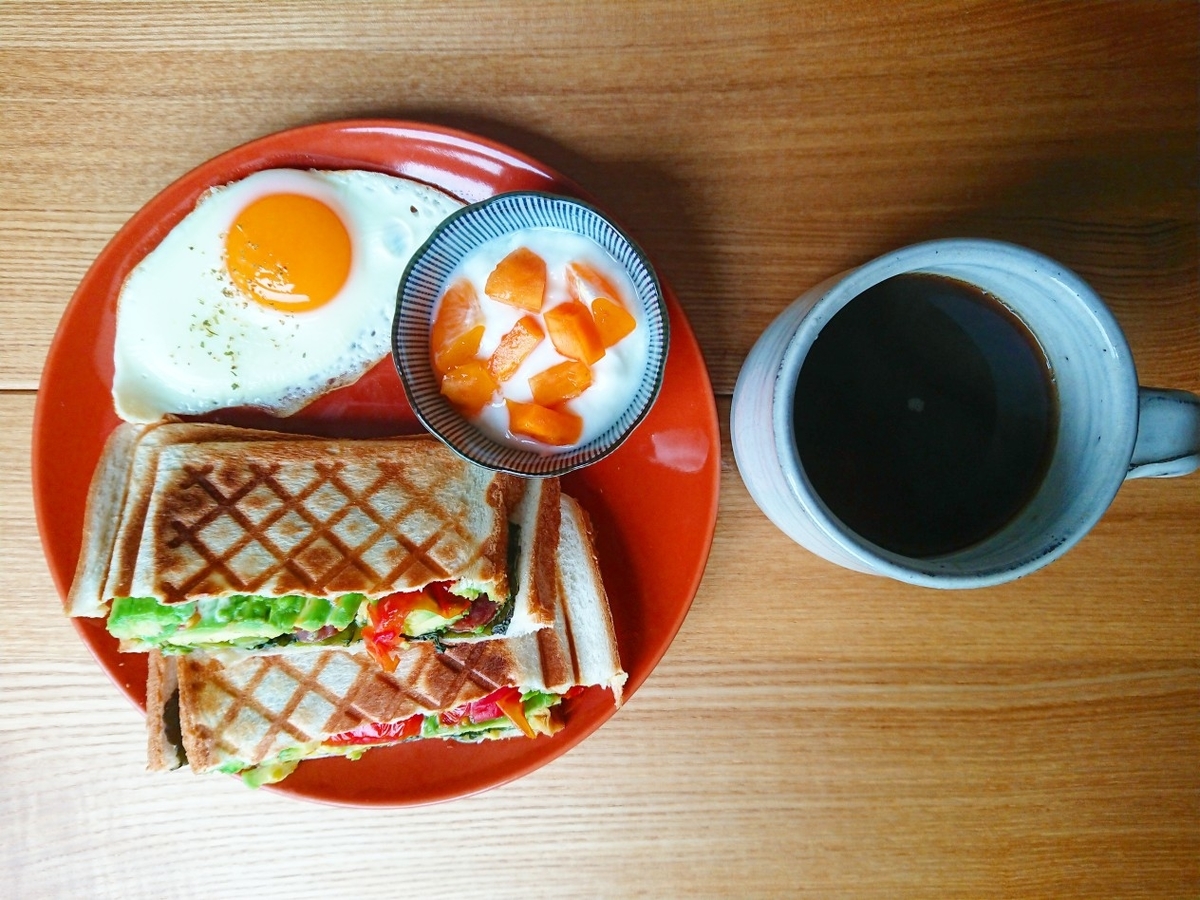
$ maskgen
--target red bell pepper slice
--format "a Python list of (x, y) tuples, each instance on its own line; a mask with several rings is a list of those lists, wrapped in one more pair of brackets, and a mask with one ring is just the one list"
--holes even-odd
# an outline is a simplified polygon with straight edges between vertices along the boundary
[(326, 738), (323, 743), (330, 746), (369, 745), (402, 741), (420, 736), (424, 717), (419, 714), (399, 722), (389, 723), (378, 723), (366, 722), (354, 729)]
[(535, 733), (525, 716), (520, 691), (515, 688), (507, 688), (496, 692), (490, 698), (509, 719), (528, 737), (535, 737)]
[(472, 601), (449, 592), (449, 583), (435, 582), (418, 591), (398, 592), (388, 595), (369, 605), (368, 610), (369, 623), (362, 628), (362, 635), (366, 648), (386, 672), (394, 672), (398, 664), (396, 653), (405, 642), (403, 629), (407, 617), (414, 609), (423, 608), (449, 619), (469, 612)]

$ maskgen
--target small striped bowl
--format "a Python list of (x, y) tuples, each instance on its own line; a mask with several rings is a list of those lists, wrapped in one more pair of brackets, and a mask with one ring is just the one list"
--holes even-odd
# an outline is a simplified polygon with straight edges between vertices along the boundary
[[(525, 476), (548, 477), (562, 474), (596, 462), (615, 450), (647, 415), (661, 388), (669, 344), (668, 316), (660, 283), (646, 256), (626, 234), (594, 207), (578, 200), (540, 192), (514, 192), (499, 195), (463, 208), (446, 219), (415, 254), (400, 281), (392, 337), (392, 355), (410, 404), (424, 426), (466, 459), (488, 468)], [(624, 266), (634, 286), (649, 333), (649, 358), (639, 387), (629, 407), (607, 431), (587, 444), (554, 452), (537, 452), (495, 442), (462, 417), (439, 391), (439, 382), (430, 362), (429, 333), (433, 310), (453, 271), (467, 255), (491, 239), (527, 227), (550, 227), (571, 231), (592, 239)]]

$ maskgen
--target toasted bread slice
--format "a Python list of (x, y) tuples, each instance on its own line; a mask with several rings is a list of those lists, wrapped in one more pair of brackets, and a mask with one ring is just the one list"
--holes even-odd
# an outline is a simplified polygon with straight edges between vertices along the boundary
[[(514, 533), (517, 544), (514, 557), (510, 562), (510, 589), (513, 593), (512, 614), (496, 633), (511, 637), (526, 635), (550, 625), (554, 622), (557, 593), (556, 578), (560, 515), (560, 484), (557, 478), (542, 479), (522, 479), (520, 499), (510, 511), (510, 526)], [(490, 639), (493, 635), (462, 635), (447, 633), (442, 638), (447, 642), (470, 642)]]
[(125, 425), (110, 441), (93, 482), (83, 554), (67, 607), (72, 615), (104, 616), (113, 597), (153, 597), (167, 603), (244, 594), (272, 597), (293, 594), (330, 598), (353, 592), (373, 598), (443, 580), (470, 585), (502, 601), (507, 597), (507, 515), (518, 479), (473, 466), (430, 437), (350, 441), (289, 436), (232, 428), (175, 423), (128, 431)]
[(176, 658), (165, 656), (157, 651), (151, 651), (148, 661), (147, 707), (147, 721), (153, 725), (148, 728), (148, 768), (152, 771), (164, 771), (179, 768), (185, 761), (180, 730), (178, 678)]
[(609, 602), (602, 580), (595, 551), (590, 520), (583, 508), (572, 497), (561, 495), (561, 531), (557, 551), (560, 562), (556, 569), (562, 613), (555, 621), (560, 646), (570, 644), (573, 667), (573, 681), (580, 684), (607, 684), (613, 691), (618, 706), (622, 701), (622, 690), (627, 677), (621, 668)]
[(284, 434), (199, 423), (164, 422), (146, 426), (122, 423), (109, 436), (93, 476), (87, 501), (82, 547), (66, 606), (69, 616), (102, 617), (107, 613), (109, 601), (114, 596), (128, 596), (129, 578), (140, 542), (161, 448), (173, 445), (286, 438)]
[(464, 581), (486, 588), (494, 597), (507, 597), (507, 523), (502, 499), (493, 488), (494, 474), (466, 462), (436, 441), (417, 438), (402, 440), (343, 442), (299, 440), (216, 445), (200, 456), (187, 448), (163, 448), (128, 596), (155, 596), (171, 602), (241, 594), (334, 597), (353, 592), (373, 597), (422, 587), (432, 581)]
[(81, 550), (66, 604), (68, 615), (94, 617), (103, 616), (109, 607), (104, 593), (117, 545), (130, 482), (136, 446), (141, 436), (142, 429), (122, 424), (109, 436), (92, 479), (87, 500)]

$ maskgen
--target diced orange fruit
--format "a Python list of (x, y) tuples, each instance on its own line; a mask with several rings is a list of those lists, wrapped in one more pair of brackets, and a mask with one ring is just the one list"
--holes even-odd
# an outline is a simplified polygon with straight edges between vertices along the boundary
[(472, 359), (448, 371), (442, 380), (440, 390), (450, 401), (463, 411), (473, 415), (478, 414), (499, 388), (483, 360)]
[(553, 407), (578, 396), (592, 384), (591, 370), (584, 363), (574, 360), (566, 360), (530, 377), (528, 381), (535, 402), (545, 407)]
[[(568, 288), (573, 298), (581, 302), (587, 303), (599, 296), (605, 296), (621, 305), (625, 302), (621, 292), (611, 280), (593, 266), (580, 261), (575, 261), (567, 265), (567, 274)], [(590, 290), (585, 289), (585, 285), (590, 286)]]
[(605, 297), (598, 297), (592, 304), (592, 312), (597, 331), (604, 346), (610, 348), (636, 329), (636, 320), (625, 308), (618, 303)]
[(450, 286), (441, 298), (431, 329), (431, 350), (435, 357), (446, 350), (451, 343), (478, 325), (482, 324), (482, 312), (475, 288), (469, 280), (461, 279)]
[(543, 302), (547, 278), (546, 262), (530, 249), (521, 246), (500, 261), (489, 275), (485, 284), (485, 293), (496, 301), (532, 312), (540, 312)]
[(541, 343), (545, 336), (543, 329), (535, 317), (527, 315), (519, 319), (512, 329), (504, 335), (488, 363), (489, 370), (496, 381), (501, 382), (509, 380), (531, 352)]
[(509, 428), (513, 434), (528, 437), (551, 446), (562, 446), (576, 443), (582, 434), (583, 422), (582, 418), (566, 410), (549, 408), (535, 403), (523, 403), (506, 399), (510, 419)]
[(544, 315), (547, 330), (554, 346), (561, 355), (592, 365), (605, 355), (605, 349), (591, 314), (585, 305), (576, 301), (568, 301), (547, 311)]
[(435, 349), (434, 358), (434, 369), (440, 375), (444, 375), (452, 369), (466, 362), (474, 357), (478, 351), (485, 329), (484, 325), (480, 324), (454, 339), (439, 351)]

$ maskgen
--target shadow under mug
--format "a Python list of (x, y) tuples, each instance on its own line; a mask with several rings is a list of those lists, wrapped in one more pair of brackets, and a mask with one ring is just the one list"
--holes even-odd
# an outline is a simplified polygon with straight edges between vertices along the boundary
[[(1117, 323), (1096, 293), (1079, 277), (1055, 261), (1026, 248), (991, 240), (947, 239), (905, 247), (819, 284), (792, 303), (762, 334), (743, 365), (735, 389), (731, 413), (731, 435), (737, 467), (753, 499), (777, 527), (807, 549), (845, 568), (936, 588), (975, 588), (1011, 581), (1050, 563), (1076, 544), (1101, 518), (1126, 478), (1185, 475), (1200, 467), (1200, 399), (1188, 392), (1140, 388), (1128, 345)], [(905, 556), (864, 539), (839, 519), (813, 487), (802, 463), (792, 422), (797, 380), (810, 348), (831, 318), (866, 290), (894, 276), (912, 273), (939, 275), (975, 286), (1004, 304), (1034, 336), (1052, 375), (1059, 409), (1054, 447), (1041, 483), (1019, 513), (991, 535), (960, 550), (927, 557)]]

